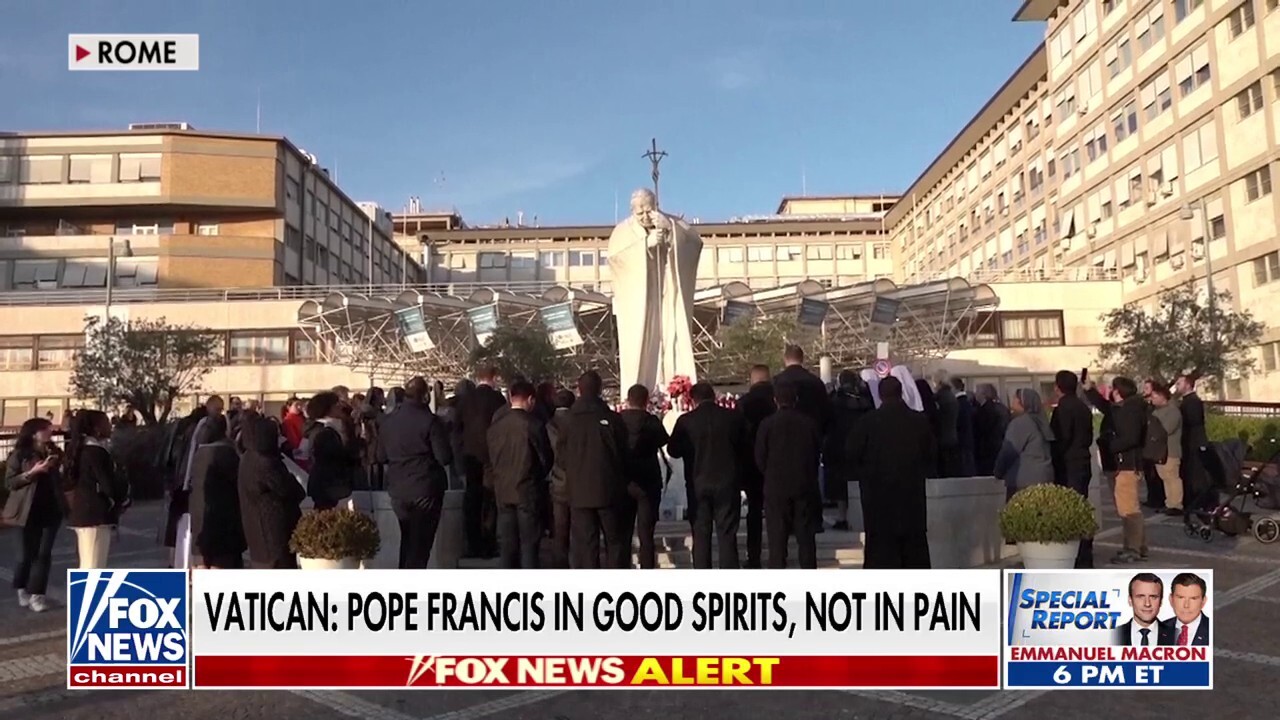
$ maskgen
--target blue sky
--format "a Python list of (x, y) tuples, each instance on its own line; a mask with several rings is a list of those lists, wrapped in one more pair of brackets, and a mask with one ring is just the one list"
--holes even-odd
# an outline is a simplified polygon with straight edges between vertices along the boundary
[[(647, 162), (640, 157), (653, 136), (670, 155), (663, 163), (663, 207), (704, 221), (773, 211), (781, 195), (901, 192), (1039, 43), (1043, 25), (1010, 22), (1020, 0), (683, 0), (474, 0), (269, 1), (0, 0), (0, 130), (124, 128), (129, 122), (184, 120), (203, 130), (254, 131), (260, 92), (262, 132), (285, 135), (320, 158), (350, 195), (398, 210), (415, 194), (426, 208), (456, 206), (471, 223), (497, 222), (520, 211), (547, 224), (613, 221), (615, 192), (624, 206), (629, 190), (649, 183)], [(135, 33), (194, 32), (201, 34), (201, 69), (195, 73), (74, 73), (66, 70), (67, 33)]]

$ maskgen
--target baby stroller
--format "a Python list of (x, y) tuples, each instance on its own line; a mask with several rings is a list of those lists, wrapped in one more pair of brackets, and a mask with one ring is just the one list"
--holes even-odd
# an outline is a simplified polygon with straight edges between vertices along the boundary
[[(1280, 479), (1271, 478), (1272, 486), (1264, 475), (1270, 467), (1272, 474), (1280, 453), (1273, 455), (1270, 461), (1252, 472), (1244, 471), (1245, 444), (1237, 439), (1221, 443), (1211, 443), (1201, 453), (1201, 460), (1210, 483), (1187, 504), (1184, 518), (1185, 532), (1190, 537), (1200, 537), (1205, 543), (1214, 540), (1214, 530), (1233, 537), (1252, 532), (1258, 541), (1269, 544), (1280, 538), (1280, 524), (1275, 517), (1264, 517), (1254, 521), (1256, 509), (1280, 509)], [(1228, 494), (1224, 501), (1219, 488), (1227, 488)], [(1248, 509), (1251, 501), (1255, 509)]]

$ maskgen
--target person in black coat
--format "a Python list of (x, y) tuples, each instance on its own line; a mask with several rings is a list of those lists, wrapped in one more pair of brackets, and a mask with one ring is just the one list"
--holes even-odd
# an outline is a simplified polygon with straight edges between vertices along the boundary
[[(177, 528), (180, 520), (188, 511), (189, 502), (188, 473), (190, 461), (196, 445), (196, 433), (201, 421), (207, 417), (223, 415), (225, 401), (218, 395), (210, 395), (203, 404), (197, 407), (186, 417), (174, 424), (167, 442), (163, 462), (165, 469), (166, 487), (169, 497), (164, 535), (164, 545), (172, 554), (177, 544)], [(172, 565), (175, 558), (171, 555), (169, 564)]]
[(1011, 419), (1011, 414), (1008, 408), (1000, 401), (995, 387), (990, 384), (981, 384), (976, 391), (977, 404), (973, 414), (975, 461), (975, 472), (977, 476), (993, 476), (995, 461), (1002, 447), (1007, 427)]
[(891, 375), (883, 379), (878, 388), (882, 404), (855, 427), (847, 453), (861, 482), (864, 525), (866, 532), (864, 569), (928, 569), (931, 565), (927, 534), (926, 480), (937, 464), (934, 436), (926, 415), (914, 411), (903, 402), (902, 382)]
[(400, 528), (399, 569), (427, 569), (437, 530), (448, 485), (447, 469), (452, 461), (452, 450), (444, 422), (432, 412), (427, 402), (428, 386), (424, 378), (415, 376), (406, 385), (403, 399), (394, 411), (383, 417), (380, 433), (380, 444), (387, 463), (384, 476), (388, 494)]
[[(1176, 381), (1176, 389), (1180, 399), (1180, 411), (1182, 418), (1182, 451), (1180, 471), (1184, 486), (1184, 497), (1189, 500), (1183, 505), (1186, 511), (1202, 510), (1213, 506), (1215, 502), (1213, 494), (1208, 492), (1212, 482), (1208, 477), (1202, 456), (1209, 444), (1207, 435), (1204, 406), (1195, 389), (1196, 377), (1182, 374)], [(1201, 507), (1193, 507), (1194, 501), (1204, 498)]]
[(537, 569), (539, 565), (539, 547), (543, 535), (542, 518), (547, 492), (547, 479), (552, 467), (553, 459), (544, 423), (535, 413), (535, 387), (527, 381), (517, 381), (509, 388), (510, 406), (497, 410), (488, 429), (487, 445), (490, 459), (490, 473), (498, 510), (497, 527), (501, 564), (503, 569)]
[(495, 413), (508, 402), (496, 388), (498, 373), (495, 367), (486, 367), (477, 372), (477, 385), (459, 396), (457, 411), (454, 418), (455, 430), (459, 436), (462, 453), (462, 465), (465, 478), (464, 515), (466, 544), (465, 555), (469, 557), (493, 557), (496, 553), (496, 508), (491, 487), (487, 480), (488, 459), (487, 433)]
[[(750, 457), (754, 458), (754, 443), (759, 427), (777, 408), (768, 366), (756, 365), (750, 370), (750, 388), (738, 399), (737, 408), (745, 420)], [(761, 565), (764, 507), (763, 476), (753, 460), (744, 467), (743, 490), (746, 496), (747, 511), (746, 517), (747, 551), (746, 568), (759, 569)]]
[(633, 528), (639, 545), (638, 559), (641, 569), (656, 569), (655, 533), (664, 482), (659, 452), (668, 444), (669, 436), (660, 419), (648, 410), (649, 392), (645, 386), (637, 384), (628, 389), (627, 406), (620, 414), (627, 431), (628, 441), (628, 455), (631, 460), (633, 473), (628, 486), (628, 500), (623, 520), (625, 527), (623, 533), (629, 542)]
[(796, 387), (799, 399), (796, 409), (810, 417), (818, 427), (820, 432), (825, 433), (831, 416), (830, 400), (826, 386), (820, 378), (804, 368), (805, 356), (803, 349), (795, 345), (789, 345), (784, 352), (784, 369), (773, 378), (774, 387), (783, 382), (789, 382)]
[[(937, 388), (930, 388), (934, 391), (933, 406), (937, 407), (937, 433), (939, 453), (939, 477), (949, 478), (963, 476), (959, 435), (959, 405), (958, 400), (945, 372), (939, 372)], [(930, 407), (926, 395), (922, 394), (922, 400), (925, 404), (926, 409)]]
[(622, 535), (624, 524), (621, 518), (631, 473), (626, 426), (619, 415), (602, 400), (603, 382), (597, 371), (586, 371), (578, 381), (579, 396), (561, 422), (554, 454), (563, 462), (568, 501), (571, 510), (570, 549), (574, 568), (596, 569), (600, 567), (600, 542), (603, 535), (608, 567), (618, 569), (630, 567), (630, 538)]
[[(551, 517), (552, 527), (552, 563), (558, 569), (572, 568), (570, 552), (571, 513), (563, 457), (554, 453), (553, 466), (549, 476), (550, 494), (552, 509)], [(566, 421), (565, 417), (574, 403), (574, 394), (565, 388), (556, 392), (555, 401), (555, 409), (547, 426), (548, 439), (553, 449), (558, 447), (560, 430)]]
[(278, 431), (273, 423), (261, 417), (248, 423), (241, 432), (245, 452), (240, 459), (237, 481), (241, 520), (252, 567), (260, 569), (291, 569), (297, 567), (296, 559), (289, 547), (291, 535), (302, 514), (300, 505), (307, 495), (306, 490), (285, 466), (278, 445)]
[(1116, 470), (1116, 455), (1111, 451), (1111, 446), (1115, 433), (1114, 429), (1113, 406), (1112, 399), (1098, 390), (1096, 383), (1090, 381), (1085, 383), (1083, 394), (1086, 401), (1102, 415), (1095, 443), (1098, 448), (1100, 465), (1104, 476), (1113, 477)]
[(1112, 563), (1128, 563), (1146, 559), (1145, 522), (1137, 496), (1144, 466), (1143, 451), (1146, 444), (1147, 416), (1145, 404), (1134, 381), (1126, 377), (1118, 377), (1112, 380), (1114, 436), (1109, 447), (1115, 456), (1116, 470), (1114, 497), (1116, 509), (1123, 525), (1123, 549), (1113, 558)]
[[(240, 511), (238, 481), (240, 455), (227, 435), (228, 421), (223, 415), (209, 418), (203, 428), (192, 463), (192, 479), (190, 505), (193, 552), (200, 560), (198, 567), (236, 569), (243, 567), (243, 554), (246, 549)], [(262, 418), (246, 413), (242, 418), (241, 433), (252, 418)]]
[(822, 436), (811, 419), (797, 410), (798, 392), (796, 387), (788, 383), (783, 383), (774, 388), (778, 411), (761, 424), (754, 445), (755, 462), (764, 478), (770, 569), (784, 569), (787, 563), (788, 543), (791, 536), (796, 537), (800, 569), (817, 569), (815, 518), (820, 516), (813, 506), (821, 504), (818, 481)]
[[(1073, 489), (1088, 499), (1092, 472), (1093, 418), (1090, 409), (1079, 396), (1079, 380), (1075, 373), (1063, 369), (1055, 375), (1054, 392), (1056, 403), (1051, 415), (1050, 426), (1053, 437), (1050, 447), (1055, 484)], [(1079, 569), (1092, 569), (1094, 564), (1092, 538), (1081, 539), (1075, 567)]]
[(307, 434), (310, 441), (311, 463), (308, 480), (308, 493), (316, 510), (332, 509), (352, 494), (354, 477), (360, 462), (359, 444), (345, 407), (335, 392), (321, 392), (312, 397), (307, 406), (307, 415), (314, 422)]
[(856, 480), (851, 466), (846, 457), (846, 447), (854, 428), (863, 417), (875, 409), (869, 385), (853, 370), (843, 370), (838, 377), (838, 387), (831, 400), (832, 421), (825, 438), (822, 454), (825, 476), (826, 500), (836, 503), (838, 518), (832, 529), (839, 531), (848, 531), (848, 483)]
[(85, 409), (77, 412), (73, 419), (63, 466), (66, 487), (70, 491), (68, 525), (76, 531), (80, 569), (106, 568), (112, 533), (130, 502), (128, 485), (115, 471), (114, 463), (107, 445), (112, 429), (110, 418), (102, 411)]
[(950, 381), (957, 403), (957, 411), (956, 428), (959, 447), (959, 471), (961, 476), (967, 477), (976, 476), (974, 428), (974, 418), (975, 408), (972, 400), (966, 390), (965, 382), (961, 378), (953, 377)]
[(14, 446), (5, 463), (4, 484), (8, 494), (0, 520), (4, 523), (21, 529), (21, 554), (13, 572), (12, 586), (17, 592), (19, 605), (37, 612), (47, 610), (48, 602), (45, 595), (52, 564), (52, 552), (65, 512), (65, 501), (62, 494), (61, 453), (52, 441), (52, 422), (44, 418), (32, 418), (23, 423), (15, 440)]
[(942, 436), (943, 423), (941, 414), (933, 388), (927, 380), (922, 378), (914, 380), (924, 413), (935, 439), (935, 445), (936, 453), (934, 466), (929, 470), (929, 478), (939, 478), (947, 476), (944, 466), (944, 454), (941, 449), (936, 443), (936, 439)]
[(713, 385), (700, 381), (689, 391), (696, 408), (678, 418), (667, 447), (669, 456), (684, 460), (684, 476), (693, 505), (693, 563), (695, 568), (710, 569), (712, 565), (712, 535), (716, 536), (720, 568), (739, 568), (737, 532), (741, 516), (741, 490), (748, 463), (752, 463), (745, 419), (741, 414), (717, 405)]

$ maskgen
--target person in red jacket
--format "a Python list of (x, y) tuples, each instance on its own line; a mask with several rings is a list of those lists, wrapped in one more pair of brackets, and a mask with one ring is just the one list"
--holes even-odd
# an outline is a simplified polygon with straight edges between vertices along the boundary
[(291, 397), (287, 404), (286, 411), (281, 426), (290, 450), (293, 454), (300, 467), (306, 469), (305, 458), (300, 458), (296, 452), (301, 449), (305, 425), (305, 403), (297, 397)]

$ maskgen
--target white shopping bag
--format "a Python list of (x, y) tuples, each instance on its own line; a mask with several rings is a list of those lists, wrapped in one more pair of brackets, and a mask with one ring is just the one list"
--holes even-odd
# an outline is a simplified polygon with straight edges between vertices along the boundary
[(192, 540), (191, 533), (191, 517), (190, 513), (184, 513), (179, 519), (176, 530), (173, 567), (179, 569), (188, 569), (191, 565)]

